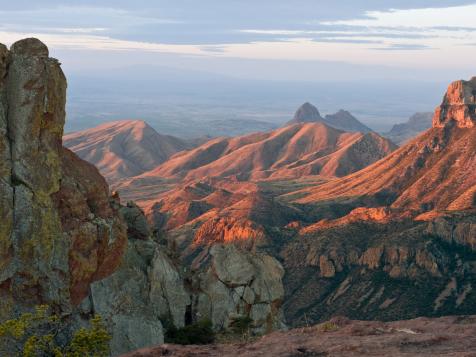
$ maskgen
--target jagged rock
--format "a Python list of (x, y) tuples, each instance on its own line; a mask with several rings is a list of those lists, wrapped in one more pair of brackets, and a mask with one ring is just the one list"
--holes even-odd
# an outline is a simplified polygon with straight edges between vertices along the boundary
[(476, 217), (468, 216), (457, 219), (450, 216), (441, 216), (429, 222), (427, 230), (428, 233), (441, 237), (450, 243), (467, 246), (476, 252)]
[(1, 300), (0, 317), (8, 317), (16, 310), (22, 310), (36, 304), (45, 303), (67, 312), (86, 295), (90, 283), (111, 273), (122, 256), (126, 235), (118, 214), (109, 206), (108, 189), (98, 171), (62, 148), (62, 138), (65, 116), (66, 80), (57, 60), (48, 57), (48, 48), (37, 39), (24, 39), (13, 44), (10, 51), (0, 44), (0, 216), (2, 223), (0, 230), (0, 254), (1, 258), (0, 289)]
[(150, 232), (147, 221), (142, 210), (133, 202), (129, 201), (125, 207), (121, 207), (120, 211), (122, 214), (127, 224), (127, 229), (128, 237), (136, 239), (140, 239), (144, 240), (150, 237)]
[(110, 347), (113, 355), (121, 354), (138, 348), (164, 343), (165, 325), (184, 326), (187, 308), (190, 304), (190, 293), (185, 289), (184, 280), (180, 274), (179, 270), (165, 253), (164, 248), (149, 238), (149, 230), (143, 212), (130, 201), (126, 207), (122, 207), (121, 212), (126, 218), (127, 230), (130, 234), (125, 255), (116, 271), (105, 279), (96, 282), (91, 285), (90, 294), (82, 303), (81, 311), (82, 315), (89, 316), (94, 313), (101, 315), (105, 321), (112, 336)]
[(319, 259), (319, 264), (321, 276), (328, 278), (331, 278), (335, 276), (336, 271), (333, 263), (329, 260), (327, 256), (321, 255)]
[(248, 219), (243, 218), (239, 219), (232, 217), (220, 217), (205, 221), (195, 233), (193, 243), (197, 245), (209, 245), (217, 243), (235, 243), (250, 247), (265, 240), (266, 235), (262, 227)]
[(232, 320), (237, 316), (249, 316), (252, 320), (253, 328), (256, 333), (262, 333), (284, 327), (284, 318), (280, 307), (284, 294), (282, 282), (284, 271), (280, 263), (269, 255), (246, 252), (231, 244), (227, 245), (216, 244), (210, 248), (208, 260), (201, 265), (197, 280), (200, 291), (194, 306), (197, 317), (206, 317), (210, 318), (215, 329), (219, 330), (228, 328)]
[[(191, 304), (189, 295), (185, 290), (183, 280), (169, 258), (160, 251), (158, 244), (150, 240), (142, 240), (130, 239), (127, 251), (122, 264), (116, 272), (107, 278), (92, 284), (90, 298), (92, 311), (101, 315), (105, 320), (112, 334), (111, 349), (114, 355), (124, 353), (134, 349), (155, 344), (163, 343), (164, 330), (163, 323), (168, 321), (178, 327), (184, 326), (186, 306)], [(139, 332), (144, 328), (144, 333)]]
[(446, 94), (441, 105), (436, 109), (433, 121), (433, 127), (443, 127), (452, 121), (456, 121), (456, 125), (461, 128), (473, 128), (476, 124), (476, 77), (473, 77), (471, 80), (467, 81), (462, 80), (454, 82), (449, 86)]
[(60, 190), (52, 196), (59, 211), (64, 240), (70, 244), (69, 249), (70, 293), (72, 302), (76, 305), (88, 295), (90, 284), (107, 276), (114, 272), (120, 264), (127, 246), (127, 238), (126, 227), (118, 212), (110, 202), (108, 186), (103, 178), (95, 167), (79, 158), (69, 150), (63, 148), (62, 155), (62, 177)]
[[(363, 315), (370, 319), (388, 320), (419, 316), (438, 316), (446, 314), (473, 314), (476, 296), (473, 292), (476, 271), (475, 226), (474, 211), (451, 213), (447, 212), (441, 217), (434, 217), (429, 221), (415, 221), (411, 219), (390, 220), (383, 223), (379, 221), (350, 221), (341, 225), (321, 228), (296, 237), (281, 253), (286, 271), (284, 282), (286, 289), (284, 309), (287, 321), (297, 325), (326, 320), (336, 315), (354, 317)], [(451, 288), (447, 287), (449, 281), (454, 281)]]

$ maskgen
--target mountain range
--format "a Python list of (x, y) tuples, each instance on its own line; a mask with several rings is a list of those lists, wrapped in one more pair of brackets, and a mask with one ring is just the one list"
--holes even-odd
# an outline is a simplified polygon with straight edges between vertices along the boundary
[[(462, 338), (458, 346), (472, 349), (476, 298), (476, 78), (452, 82), (434, 114), (431, 128), (397, 148), (390, 140), (364, 128), (346, 111), (324, 118), (309, 102), (300, 107), (292, 121), (279, 129), (245, 135), (191, 142), (158, 134), (143, 121), (120, 121), (65, 136), (63, 145), (63, 130), (65, 121), (66, 79), (57, 60), (50, 58), (47, 46), (33, 38), (17, 41), (9, 48), (0, 44), (0, 215), (3, 223), (0, 228), (0, 319), (10, 321), (45, 304), (57, 315), (58, 334), (48, 336), (48, 342), (62, 344), (73, 332), (91, 323), (94, 316), (101, 315), (113, 356), (143, 347), (161, 345), (174, 331), (186, 334), (207, 322), (207, 337), (215, 333), (242, 343), (213, 347), (216, 354), (232, 355), (237, 351), (301, 355), (323, 355), (324, 349), (343, 352), (332, 341), (345, 338), (352, 353), (357, 337), (376, 342), (383, 353), (416, 353), (423, 349), (458, 351), (453, 338)], [(199, 347), (164, 346), (140, 353), (178, 354), (198, 352)], [(251, 344), (242, 342), (243, 334), (232, 332), (244, 324), (248, 334), (256, 336), (284, 330)], [(0, 347), (8, 355), (16, 354), (22, 346), (18, 340)], [(112, 193), (100, 171), (108, 177)], [(301, 327), (287, 333), (286, 327)], [(434, 328), (445, 329), (434, 336)]]
[(177, 152), (191, 148), (192, 144), (186, 141), (170, 136), (162, 135), (158, 133), (144, 121), (137, 120), (108, 122), (107, 123), (91, 129), (68, 134), (63, 137), (64, 145), (73, 151), (83, 159), (95, 165), (109, 182), (123, 178), (137, 175), (154, 168), (165, 161)]

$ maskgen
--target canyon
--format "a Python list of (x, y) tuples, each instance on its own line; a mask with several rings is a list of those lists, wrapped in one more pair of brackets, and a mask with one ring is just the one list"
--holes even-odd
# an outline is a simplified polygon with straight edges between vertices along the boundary
[[(277, 355), (331, 355), (367, 351), (374, 342), (396, 355), (423, 349), (429, 354), (457, 348), (454, 338), (464, 350), (474, 347), (474, 321), (476, 294), (476, 78), (452, 83), (433, 116), (432, 127), (400, 147), (366, 127), (345, 110), (322, 118), (317, 108), (306, 102), (289, 123), (278, 129), (239, 136), (204, 139), (193, 142), (159, 134), (143, 121), (118, 121), (63, 136), (67, 82), (58, 61), (49, 57), (48, 48), (37, 39), (24, 39), (0, 50), (0, 214), (3, 223), (0, 228), (0, 317), (3, 321), (45, 303), (63, 317), (65, 326), (82, 327), (96, 314), (101, 314), (112, 337), (110, 345), (113, 356), (137, 350), (131, 355), (233, 355), (239, 347), (251, 356), (269, 348)], [(271, 335), (250, 343), (194, 347), (163, 346), (167, 331), (209, 319), (213, 330), (223, 334), (242, 318), (248, 319), (251, 336)], [(342, 340), (356, 343), (352, 346), (335, 345)], [(147, 350), (138, 349), (155, 345), (163, 345)]]

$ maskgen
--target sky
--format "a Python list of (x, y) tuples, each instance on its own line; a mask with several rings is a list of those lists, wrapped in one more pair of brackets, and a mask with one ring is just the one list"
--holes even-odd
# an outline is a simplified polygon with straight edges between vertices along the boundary
[(439, 74), (441, 80), (471, 77), (476, 56), (476, 1), (416, 0), (412, 1), (368, 0), (313, 0), (109, 0), (17, 0), (5, 2), (0, 8), (0, 42), (8, 44), (27, 36), (38, 37), (50, 47), (52, 55), (59, 57), (68, 72), (100, 71), (104, 69), (159, 65), (210, 72), (239, 77), (276, 80), (327, 80), (400, 79), (405, 78), (430, 81)]

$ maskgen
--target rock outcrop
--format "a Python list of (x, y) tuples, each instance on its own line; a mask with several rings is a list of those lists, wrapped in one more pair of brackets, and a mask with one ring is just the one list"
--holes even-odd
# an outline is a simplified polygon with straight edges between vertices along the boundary
[(473, 314), (475, 301), (474, 286), (475, 271), (473, 267), (476, 262), (475, 239), (475, 215), (468, 212), (465, 216), (455, 215), (426, 222), (407, 219), (389, 221), (383, 224), (378, 222), (350, 222), (343, 226), (325, 227), (300, 235), (280, 252), (284, 260), (286, 296), (284, 306), (287, 320), (296, 325), (301, 325), (311, 321), (323, 321), (337, 315), (353, 318), (363, 315), (367, 319), (392, 320), (410, 318), (416, 316), (438, 316), (450, 314)]
[(216, 329), (227, 329), (234, 320), (240, 317), (249, 317), (252, 322), (252, 328), (255, 333), (261, 334), (285, 327), (284, 318), (281, 308), (283, 302), (284, 292), (282, 281), (284, 271), (281, 265), (277, 260), (266, 254), (252, 253), (241, 250), (231, 244), (226, 245), (216, 244), (201, 254), (191, 266), (194, 271), (200, 270), (195, 284), (200, 292), (195, 296), (193, 309), (198, 316), (210, 318)]
[(462, 80), (454, 82), (449, 86), (447, 92), (444, 97), (443, 102), (436, 110), (433, 120), (433, 127), (440, 128), (444, 127), (452, 121), (456, 121), (456, 126), (462, 128), (471, 128), (476, 126), (476, 77), (473, 77), (471, 80), (467, 81)]
[(190, 305), (190, 294), (185, 290), (184, 281), (177, 268), (157, 244), (151, 240), (144, 240), (130, 239), (127, 252), (121, 265), (115, 273), (105, 279), (92, 284), (89, 298), (83, 302), (82, 310), (88, 314), (94, 313), (101, 314), (112, 333), (111, 352), (116, 355), (146, 346), (164, 343), (165, 322), (181, 328), (185, 325), (186, 308)]
[[(114, 355), (121, 354), (139, 348), (163, 343), (166, 330), (172, 326), (179, 327), (206, 319), (211, 321), (214, 329), (218, 331), (226, 331), (234, 320), (241, 317), (251, 318), (253, 333), (260, 334), (285, 327), (282, 306), (284, 291), (282, 280), (284, 272), (282, 266), (273, 258), (265, 254), (255, 254), (238, 248), (233, 245), (212, 245), (202, 252), (189, 269), (170, 259), (167, 249), (148, 237), (129, 236), (128, 249), (119, 269), (107, 278), (92, 284), (89, 297), (84, 300), (80, 307), (81, 314), (88, 316), (96, 312), (103, 317), (112, 334), (111, 349)], [(131, 204), (121, 209), (133, 214), (125, 214), (129, 232), (137, 232), (145, 217), (137, 207)]]
[(125, 248), (126, 236), (125, 228), (117, 212), (110, 207), (107, 185), (95, 168), (79, 159), (73, 154), (63, 149), (62, 138), (65, 116), (66, 80), (57, 60), (48, 57), (48, 48), (37, 39), (24, 39), (12, 45), (10, 51), (0, 44), (0, 195), (1, 199), (0, 214), (2, 221), (0, 230), (1, 266), (0, 275), (1, 317), (11, 316), (14, 310), (21, 310), (42, 302), (64, 312), (69, 311), (72, 305), (79, 303), (86, 294), (90, 283), (107, 275), (113, 271)]
[(193, 244), (198, 245), (210, 245), (216, 243), (233, 243), (237, 244), (241, 242), (245, 244), (248, 242), (253, 243), (258, 242), (265, 239), (266, 235), (263, 228), (249, 220), (245, 219), (238, 219), (231, 217), (222, 217), (220, 218), (210, 219), (200, 226), (200, 227), (195, 234)]

